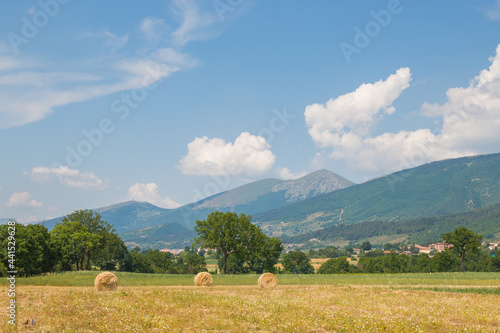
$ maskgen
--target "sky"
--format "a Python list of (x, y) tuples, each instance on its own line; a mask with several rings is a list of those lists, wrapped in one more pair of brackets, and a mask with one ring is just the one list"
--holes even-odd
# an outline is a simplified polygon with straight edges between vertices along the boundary
[(327, 169), (357, 183), (433, 161), (470, 155), (500, 152), (500, 1), (431, 0), (341, 1), (319, 0), (192, 0), (108, 1), (42, 0), (37, 1), (1, 1), (0, 7), (0, 217), (15, 218), (22, 222), (39, 221), (67, 214), (78, 209), (92, 209), (129, 200), (146, 201), (164, 208), (174, 208), (253, 181), (268, 178), (294, 179), (320, 169)]

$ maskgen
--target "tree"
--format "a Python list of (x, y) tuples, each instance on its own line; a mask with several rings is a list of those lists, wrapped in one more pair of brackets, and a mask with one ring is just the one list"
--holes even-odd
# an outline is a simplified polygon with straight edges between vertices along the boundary
[(350, 272), (350, 265), (346, 257), (339, 257), (341, 258), (334, 259), (330, 259), (323, 263), (320, 268), (319, 268), (317, 273), (320, 274), (329, 274), (346, 273)]
[(310, 263), (309, 264), (309, 259), (306, 254), (302, 252), (297, 250), (298, 251), (292, 251), (284, 255), (283, 260), (283, 265), (286, 271), (295, 274), (314, 274), (314, 269)]
[(453, 244), (453, 250), (457, 253), (460, 260), (462, 270), (464, 273), (466, 269), (464, 261), (465, 255), (468, 252), (475, 252), (481, 245), (482, 235), (476, 234), (472, 231), (464, 227), (460, 227), (455, 229), (453, 233), (445, 233), (441, 234), (444, 241), (448, 243)]
[(62, 270), (71, 270), (71, 266), (75, 265), (77, 270), (84, 270), (87, 254), (91, 251), (90, 248), (95, 246), (97, 241), (97, 237), (89, 232), (87, 227), (83, 225), (80, 221), (69, 221), (67, 220), (56, 225), (51, 232), (51, 240), (52, 246), (56, 251), (60, 260)]
[[(206, 220), (196, 222), (195, 229), (200, 237), (195, 238), (195, 243), (206, 249), (215, 249), (221, 253), (221, 268), (222, 274), (227, 274), (228, 260), (229, 256), (235, 256), (236, 262), (245, 263), (251, 266), (259, 262), (262, 267), (268, 267), (272, 262), (276, 262), (282, 250), (281, 242), (276, 238), (272, 239), (267, 236), (256, 226), (251, 223), (251, 216), (243, 214), (238, 215), (233, 212), (228, 212), (224, 213), (219, 211), (209, 214)], [(279, 246), (275, 245), (279, 242)]]
[(56, 257), (50, 248), (50, 237), (47, 228), (41, 225), (35, 224), (24, 225), (12, 222), (12, 224), (0, 225), (0, 263), (1, 261), (0, 270), (3, 274), (7, 272), (8, 256), (8, 249), (14, 247), (12, 244), (9, 244), (9, 231), (15, 230), (15, 267), (19, 276), (30, 276), (53, 271), (55, 264)]
[(366, 241), (362, 243), (360, 247), (365, 251), (367, 251), (371, 250), (372, 246), (370, 241)]
[(193, 248), (188, 247), (177, 256), (177, 261), (176, 263), (179, 273), (184, 274), (196, 274), (200, 272), (207, 272), (206, 266), (206, 262), (205, 257), (200, 254)]
[(276, 271), (275, 265), (277, 264), (284, 247), (280, 239), (276, 237), (270, 237), (264, 234), (260, 229), (257, 228), (250, 239), (250, 245), (246, 254), (246, 261), (250, 271), (260, 274), (267, 272), (275, 273)]
[(53, 246), (58, 252), (61, 257), (61, 264), (64, 270), (71, 269), (71, 265), (75, 265), (77, 270), (90, 270), (91, 265), (91, 261), (102, 264), (111, 263), (116, 259), (124, 259), (126, 250), (122, 240), (115, 233), (115, 229), (107, 222), (101, 219), (100, 214), (91, 210), (78, 210), (64, 217), (54, 228), (51, 232)]

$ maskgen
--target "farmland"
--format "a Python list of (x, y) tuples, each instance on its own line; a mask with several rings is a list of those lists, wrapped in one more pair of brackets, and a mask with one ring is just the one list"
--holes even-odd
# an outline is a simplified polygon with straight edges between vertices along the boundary
[[(279, 285), (271, 289), (261, 289), (256, 285), (258, 275), (214, 276), (214, 287), (193, 287), (193, 275), (176, 275), (117, 273), (121, 286), (114, 292), (96, 292), (92, 286), (96, 272), (79, 272), (17, 279), (19, 331), (34, 332), (188, 332), (214, 331), (218, 332), (247, 331), (295, 332), (420, 332), (462, 331), (467, 332), (500, 332), (500, 275), (496, 273), (383, 274), (329, 275), (278, 275)], [(0, 303), (7, 304), (7, 286), (3, 280), (0, 289)], [(9, 325), (4, 321), (1, 326), (3, 332), (9, 332)], [(35, 320), (35, 325), (23, 325), (28, 318)]]

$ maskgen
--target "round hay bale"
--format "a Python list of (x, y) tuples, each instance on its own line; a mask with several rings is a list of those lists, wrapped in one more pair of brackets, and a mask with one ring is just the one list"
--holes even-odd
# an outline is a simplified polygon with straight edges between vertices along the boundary
[(211, 286), (213, 281), (211, 274), (207, 272), (201, 272), (197, 274), (194, 279), (194, 282), (196, 286)]
[(114, 273), (108, 272), (103, 272), (99, 274), (98, 274), (95, 280), (94, 285), (95, 283), (95, 287), (98, 291), (111, 290), (116, 290), (118, 286), (118, 280)]
[(272, 273), (265, 273), (261, 275), (258, 280), (258, 285), (263, 288), (270, 287), (276, 287), (277, 285), (277, 277)]

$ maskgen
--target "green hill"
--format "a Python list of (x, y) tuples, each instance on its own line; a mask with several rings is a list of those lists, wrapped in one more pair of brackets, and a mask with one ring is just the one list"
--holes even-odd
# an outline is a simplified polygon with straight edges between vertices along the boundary
[(353, 224), (338, 224), (327, 227), (323, 229), (292, 237), (284, 236), (280, 239), (286, 243), (304, 244), (314, 238), (316, 243), (319, 241), (327, 243), (333, 241), (338, 242), (342, 241), (361, 242), (365, 240), (374, 238), (383, 239), (387, 236), (401, 235), (398, 239), (406, 239), (412, 243), (426, 244), (439, 241), (442, 233), (453, 231), (455, 228), (463, 226), (475, 232), (483, 235), (486, 240), (498, 240), (500, 237), (500, 204), (496, 204), (462, 213), (440, 216), (428, 217), (395, 222), (396, 221), (369, 221)]
[(262, 227), (267, 233), (275, 235), (297, 235), (339, 223), (351, 224), (366, 221), (399, 221), (416, 218), (458, 213), (500, 202), (500, 154), (491, 154), (440, 161), (431, 163), (372, 180), (364, 183), (288, 205), (269, 212), (254, 215), (254, 221)]
[(122, 232), (120, 236), (124, 239), (128, 247), (133, 247), (138, 246), (141, 248), (183, 248), (186, 246), (191, 246), (193, 240), (196, 235), (195, 231), (186, 228), (176, 223), (167, 223), (160, 226)]

